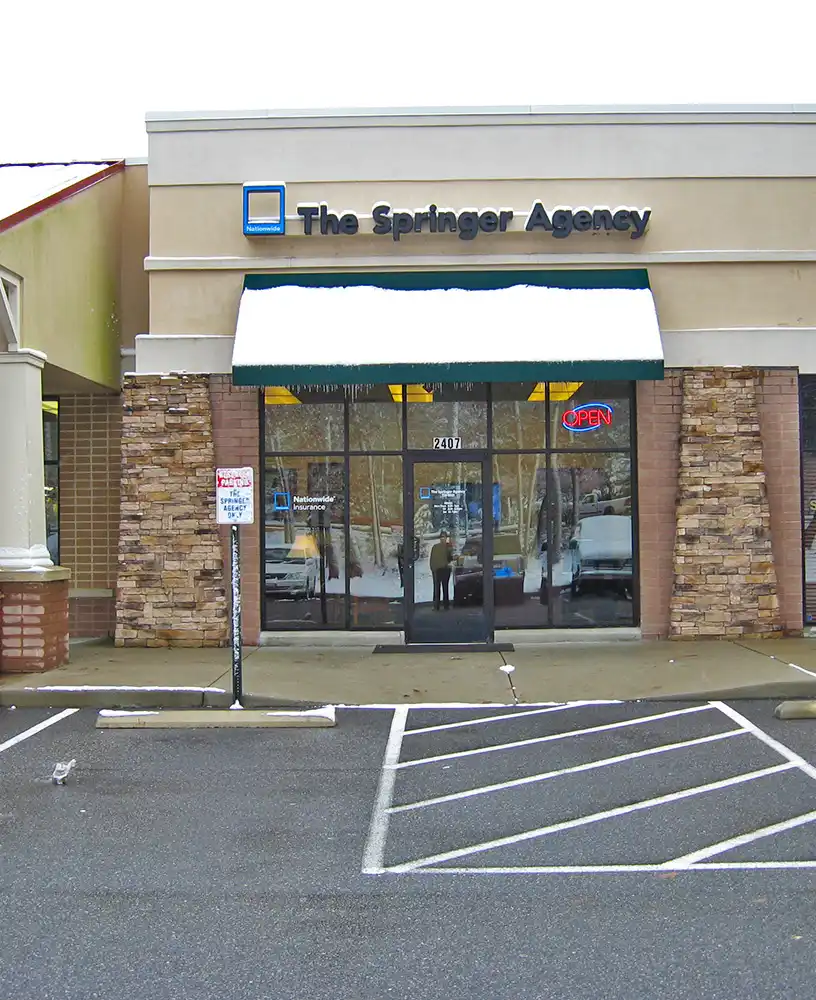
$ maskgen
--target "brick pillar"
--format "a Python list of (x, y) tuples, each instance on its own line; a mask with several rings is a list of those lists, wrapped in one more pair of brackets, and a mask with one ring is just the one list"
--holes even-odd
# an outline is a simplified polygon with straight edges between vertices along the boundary
[(227, 643), (227, 611), (222, 557), (215, 515), (215, 469), (208, 376), (173, 376), (133, 376), (125, 379), (122, 433), (122, 473), (115, 643), (119, 646), (218, 646)]
[(759, 419), (759, 371), (748, 369), (702, 369), (684, 372), (683, 381), (679, 475), (670, 636), (680, 638), (778, 634), (781, 630), (764, 459)]
[[(255, 474), (255, 524), (241, 527), (242, 634), (244, 643), (257, 646), (260, 637), (261, 623), (260, 541), (263, 529), (264, 512), (261, 489), (260, 446), (260, 413), (259, 388), (234, 386), (229, 375), (211, 375), (210, 384), (215, 459), (217, 467), (252, 467)], [(224, 566), (229, 565), (229, 527), (221, 526), (220, 534)]]
[(670, 606), (674, 573), (673, 569), (679, 460), (679, 438), (682, 401), (682, 383), (679, 374), (667, 371), (664, 381), (637, 382), (637, 440), (640, 624), (643, 638), (665, 638), (669, 635)]
[(31, 573), (0, 574), (0, 673), (18, 673), (41, 672), (53, 669), (66, 663), (69, 657), (68, 612), (68, 586), (69, 572), (60, 567), (37, 575), (42, 578), (34, 582)]
[(803, 573), (802, 496), (800, 473), (800, 431), (798, 370), (780, 370), (764, 371), (760, 386), (760, 420), (770, 514), (774, 561), (777, 579), (781, 622), (786, 634), (800, 634), (803, 627)]

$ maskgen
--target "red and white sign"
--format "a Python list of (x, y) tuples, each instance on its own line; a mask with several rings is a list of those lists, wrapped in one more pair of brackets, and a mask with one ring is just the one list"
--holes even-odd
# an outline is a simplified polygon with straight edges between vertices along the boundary
[(251, 466), (241, 468), (220, 468), (216, 470), (216, 518), (218, 524), (250, 524), (254, 522), (254, 474)]

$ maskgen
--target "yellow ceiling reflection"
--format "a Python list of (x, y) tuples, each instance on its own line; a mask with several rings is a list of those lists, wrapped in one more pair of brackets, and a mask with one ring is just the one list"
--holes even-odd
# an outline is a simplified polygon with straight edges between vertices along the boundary
[(549, 382), (550, 390), (550, 397), (551, 401), (564, 401), (570, 399), (580, 388), (584, 382)]
[(266, 405), (275, 405), (298, 404), (300, 401), (291, 391), (284, 386), (273, 386), (264, 388), (264, 401)]
[[(433, 393), (426, 390), (422, 384), (407, 384), (407, 398), (408, 402), (433, 402)], [(403, 402), (403, 385), (388, 385), (394, 402)]]

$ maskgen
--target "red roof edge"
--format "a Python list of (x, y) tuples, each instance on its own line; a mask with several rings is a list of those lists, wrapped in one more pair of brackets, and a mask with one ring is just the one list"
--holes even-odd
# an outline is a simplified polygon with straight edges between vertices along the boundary
[(0, 220), (0, 233), (1, 233), (64, 201), (125, 169), (125, 161), (121, 160), (112, 163), (93, 174), (74, 183)]

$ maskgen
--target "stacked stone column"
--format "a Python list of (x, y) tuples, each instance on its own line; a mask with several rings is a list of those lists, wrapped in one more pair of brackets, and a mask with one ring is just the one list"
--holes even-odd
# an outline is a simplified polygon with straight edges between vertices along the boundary
[(134, 376), (126, 379), (123, 392), (122, 475), (115, 645), (120, 646), (220, 646), (227, 641), (227, 611), (222, 556), (215, 517), (214, 486), (215, 464), (208, 376)]
[(685, 371), (683, 378), (680, 455), (670, 634), (673, 638), (724, 637), (745, 635), (770, 636), (781, 633), (777, 585), (772, 549), (770, 516), (759, 418), (758, 395), (760, 372), (750, 369), (704, 369)]

